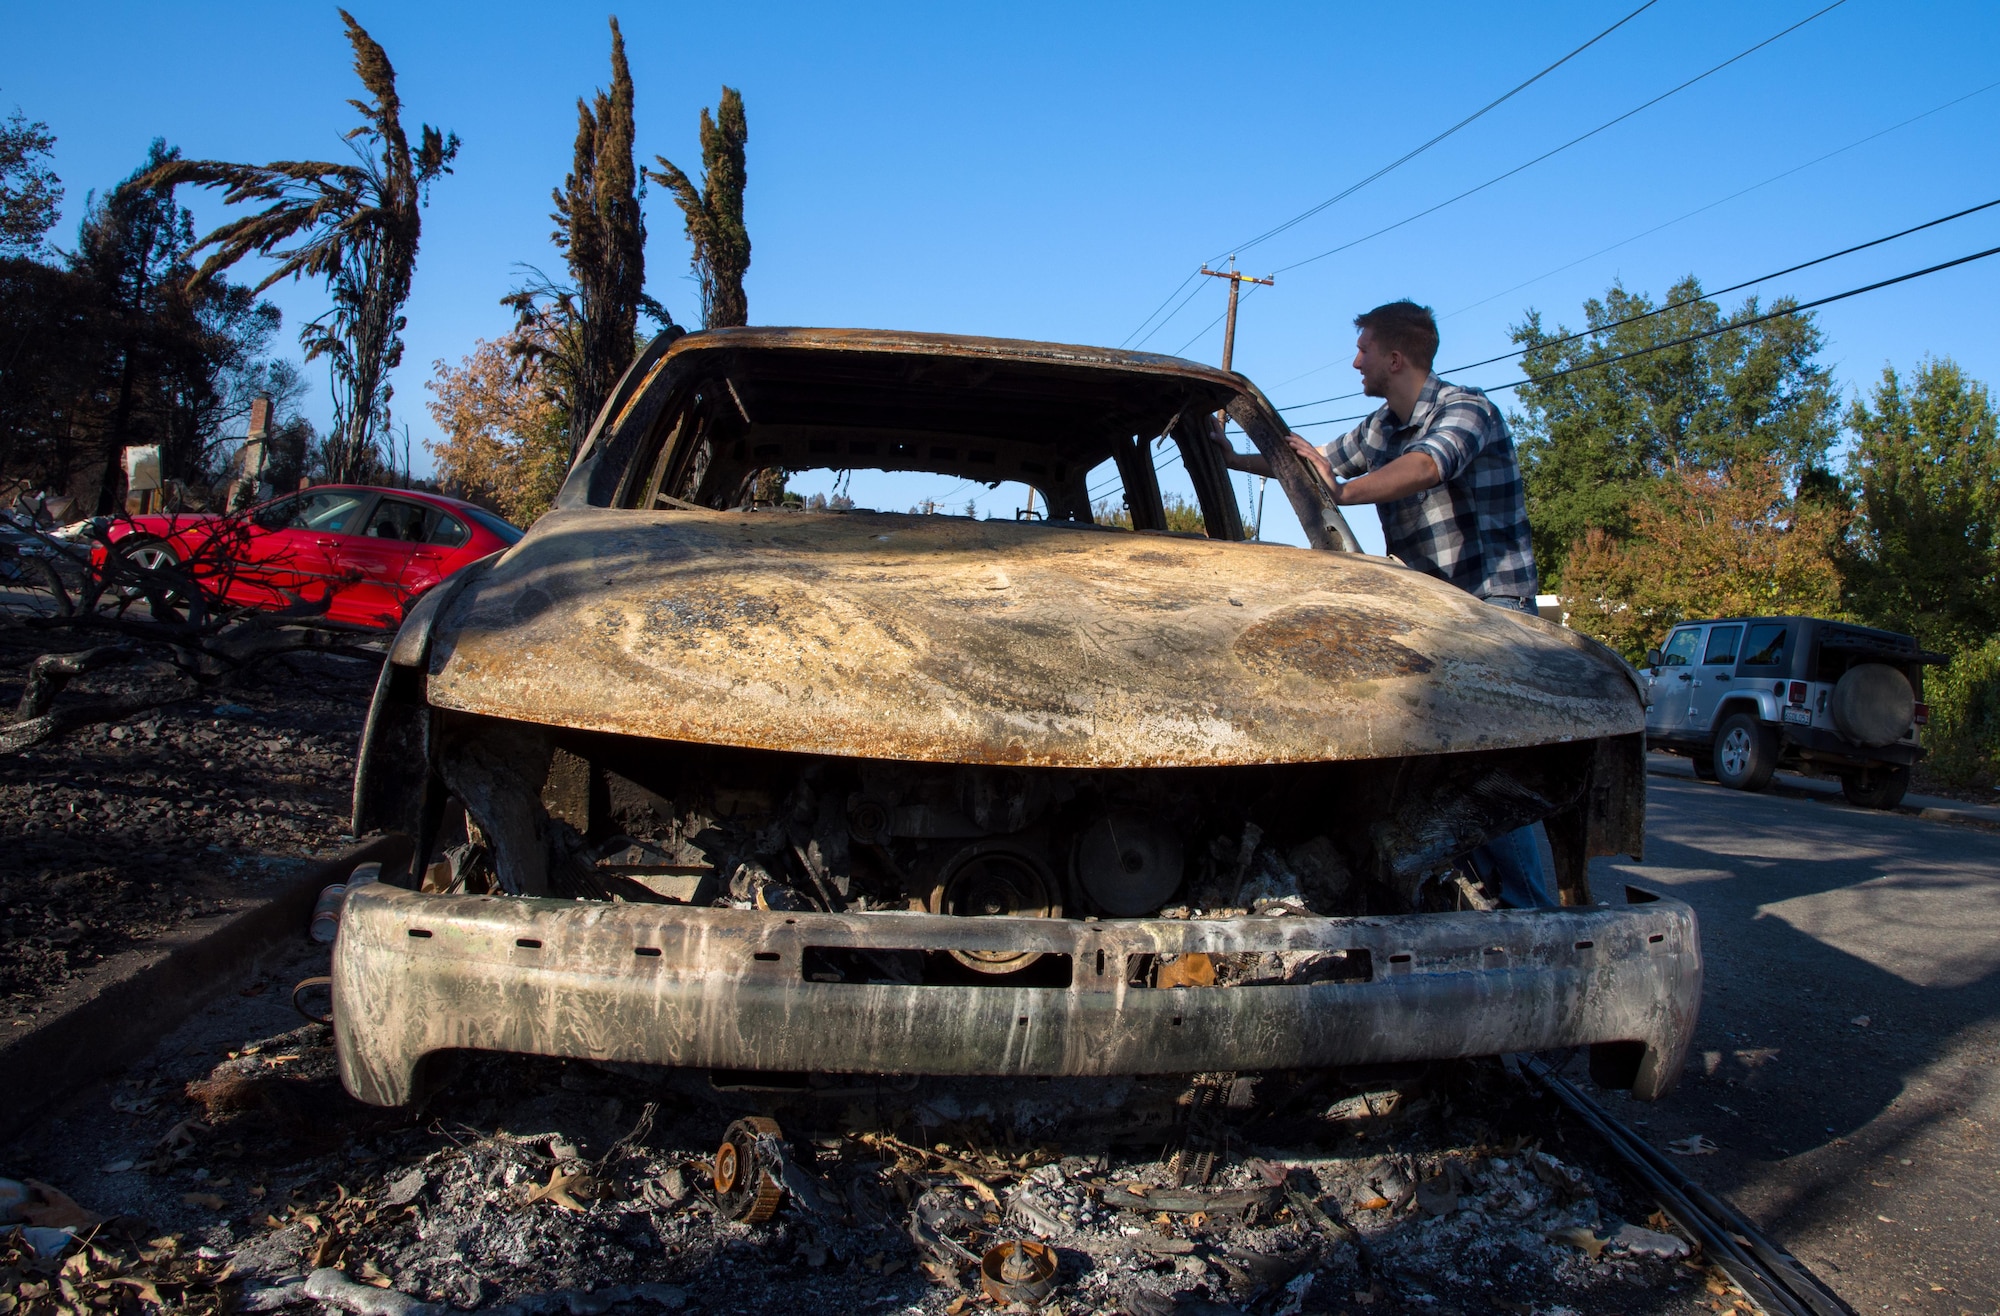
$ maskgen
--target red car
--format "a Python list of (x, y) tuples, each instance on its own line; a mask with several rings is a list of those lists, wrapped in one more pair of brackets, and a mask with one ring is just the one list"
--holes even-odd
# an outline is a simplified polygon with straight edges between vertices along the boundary
[(120, 518), (107, 528), (116, 553), (143, 567), (183, 564), (197, 580), (232, 604), (274, 610), (329, 595), (328, 619), (382, 628), (396, 628), (413, 600), (458, 569), (515, 543), (524, 532), (488, 511), (460, 500), (417, 491), (327, 484), (280, 497), (236, 515), (172, 513)]

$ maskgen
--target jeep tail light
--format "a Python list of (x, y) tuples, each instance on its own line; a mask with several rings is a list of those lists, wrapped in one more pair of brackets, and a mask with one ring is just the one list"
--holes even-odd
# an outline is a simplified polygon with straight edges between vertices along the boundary
[(1930, 710), (1927, 703), (1920, 702), (1915, 705), (1914, 722), (1918, 727), (1927, 726), (1930, 719)]
[(1797, 706), (1803, 706), (1806, 702), (1808, 690), (1807, 683), (1800, 681), (1792, 681), (1789, 685), (1788, 699), (1790, 704)]

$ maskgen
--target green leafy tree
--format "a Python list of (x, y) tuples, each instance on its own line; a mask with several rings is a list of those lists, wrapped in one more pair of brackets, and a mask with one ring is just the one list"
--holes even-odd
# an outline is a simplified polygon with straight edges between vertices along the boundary
[[(1206, 534), (1206, 520), (1198, 504), (1177, 494), (1168, 493), (1163, 497), (1163, 505), (1166, 521), (1165, 528), (1170, 532)], [(1133, 525), (1130, 507), (1121, 502), (1114, 505), (1110, 498), (1098, 500), (1093, 509), (1093, 519), (1096, 524), (1130, 530)]]
[[(106, 339), (89, 280), (65, 267), (24, 258), (0, 256), (0, 478), (25, 480), (31, 487), (67, 493), (103, 451), (97, 431), (105, 366)], [(80, 510), (93, 510), (87, 500)]]
[[(1521, 364), (1530, 377), (1577, 371), (1543, 383), (1523, 385), (1517, 394), (1521, 409), (1509, 417), (1520, 451), (1538, 566), (1549, 585), (1560, 584), (1571, 547), (1593, 528), (1621, 539), (1634, 532), (1633, 504), (1666, 472), (1725, 472), (1744, 461), (1775, 460), (1794, 486), (1826, 487), (1822, 469), (1837, 431), (1838, 403), (1829, 371), (1816, 361), (1824, 340), (1809, 314), (1789, 315), (1693, 342), (1660, 347), (1731, 322), (1690, 275), (1669, 289), (1663, 305), (1614, 283), (1603, 298), (1585, 302), (1583, 330), (1544, 329), (1540, 313), (1531, 309), (1511, 337), (1526, 350)], [(1753, 297), (1732, 317), (1740, 322), (1764, 313)], [(1662, 348), (1609, 366), (1596, 364), (1650, 348)]]
[(683, 213), (700, 293), (703, 326), (710, 328), (748, 324), (747, 299), (742, 281), (751, 261), (751, 245), (743, 217), (747, 128), (740, 92), (725, 86), (713, 120), (707, 108), (701, 110), (700, 129), (704, 176), (700, 190), (679, 167), (656, 155), (660, 170), (648, 170), (648, 176), (671, 191)]
[(554, 196), (554, 243), (566, 258), (572, 285), (559, 286), (537, 272), (532, 282), (502, 300), (516, 311), (518, 332), (509, 340), (516, 350), (533, 354), (543, 384), (554, 389), (572, 451), (583, 442), (599, 410), (638, 351), (637, 320), (642, 309), (665, 325), (672, 319), (645, 291), (643, 189), (634, 158), (634, 89), (617, 18), (611, 18), (611, 91), (597, 91), (593, 101), (578, 100), (578, 127), (571, 170)]
[(1946, 669), (1932, 669), (1925, 677), (1925, 696), (1931, 707), (1931, 724), (1924, 735), (1928, 756), (1921, 769), (1956, 785), (1994, 785), (2000, 782), (2000, 635), (1978, 646), (1958, 649)]
[(61, 181), (49, 165), (56, 139), (44, 121), (27, 121), (18, 106), (5, 121), (0, 121), (0, 255), (28, 255), (39, 250), (42, 238), (56, 222), (64, 192)]
[(1973, 648), (2000, 632), (2000, 432), (1992, 399), (1985, 385), (1968, 379), (1956, 363), (1946, 358), (1921, 361), (1907, 389), (1895, 370), (1886, 367), (1869, 403), (1856, 399), (1846, 418), (1854, 439), (1848, 462), (1848, 482), (1859, 510), (1847, 572), (1853, 608), (1870, 623), (1912, 633), (1939, 649)]
[(356, 162), (284, 161), (252, 166), (213, 161), (174, 161), (146, 178), (149, 185), (191, 184), (224, 189), (228, 205), (265, 203), (263, 210), (229, 221), (202, 238), (198, 248), (214, 248), (194, 277), (205, 281), (253, 252), (274, 258), (278, 265), (255, 289), (259, 292), (286, 277), (324, 279), (334, 305), (300, 332), (308, 360), (326, 357), (334, 386), (334, 425), (325, 449), (329, 476), (340, 479), (366, 478), (380, 467), (382, 438), (388, 433), (392, 390), (387, 374), (402, 360), (403, 307), (409, 298), (421, 232), (421, 212), (431, 184), (449, 170), (459, 148), (459, 137), (425, 124), (414, 147), (403, 129), (395, 71), (383, 50), (346, 10), (339, 11), (354, 53), (354, 70), (372, 100), (350, 100), (363, 122), (347, 134)]
[(222, 426), (231, 413), (231, 379), (257, 367), (258, 358), (280, 325), (280, 312), (247, 289), (218, 278), (190, 286), (194, 232), (191, 212), (175, 203), (171, 182), (149, 182), (179, 158), (178, 151), (155, 138), (145, 164), (104, 198), (92, 195), (69, 263), (86, 280), (107, 351), (98, 450), (101, 467), (95, 510), (108, 514), (120, 505), (123, 448), (136, 443), (159, 444), (165, 476), (204, 484), (214, 473)]
[(1674, 623), (1713, 616), (1800, 613), (1827, 616), (1839, 609), (1841, 582), (1837, 559), (1846, 513), (1791, 493), (1778, 459), (1741, 459), (1724, 472), (1691, 466), (1664, 474), (1630, 505), (1633, 533), (1625, 540), (1591, 528), (1573, 545), (1561, 597), (1573, 628), (1598, 638), (1636, 662)]
[(193, 216), (176, 202), (172, 185), (147, 181), (180, 154), (156, 139), (139, 169), (107, 193), (88, 195), (73, 251), (59, 253), (38, 246), (32, 255), (0, 256), (0, 472), (50, 490), (81, 494), (79, 510), (109, 512), (120, 506), (123, 474), (120, 450), (135, 443), (160, 446), (164, 474), (199, 501), (216, 476), (231, 440), (224, 432), (248, 410), (249, 400), (276, 364), (261, 356), (281, 323), (277, 308), (219, 277), (192, 287)]
[(94, 509), (100, 515), (115, 511), (120, 503), (122, 449), (136, 442), (160, 442), (161, 436), (144, 413), (146, 385), (169, 348), (169, 321), (181, 318), (186, 299), (180, 285), (189, 272), (188, 256), (194, 244), (192, 213), (174, 203), (172, 185), (145, 181), (179, 155), (156, 138), (144, 165), (103, 199), (92, 195), (80, 227), (72, 267), (87, 280), (108, 340), (111, 381), (108, 415), (100, 433), (98, 459), (103, 464)]

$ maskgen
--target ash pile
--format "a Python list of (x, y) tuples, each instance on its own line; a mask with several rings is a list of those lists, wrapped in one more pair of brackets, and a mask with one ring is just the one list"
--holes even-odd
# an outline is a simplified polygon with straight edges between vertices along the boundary
[(1079, 1080), (888, 1080), (653, 1071), (504, 1056), (469, 1056), (419, 1113), (362, 1108), (339, 1090), (327, 1029), (316, 1025), (239, 1046), (218, 1066), (176, 1055), (126, 1082), (89, 1148), (16, 1151), (20, 1230), (0, 1225), (0, 1271), (9, 1313), (148, 1308), (419, 1316), (474, 1310), (514, 1316), (666, 1311), (827, 1313), (1013, 1311), (1161, 1313), (1725, 1311), (1734, 1299), (1698, 1254), (1551, 1104), (1496, 1062), (1437, 1066), (1421, 1072)]
[[(0, 1027), (26, 1027), (62, 993), (112, 958), (177, 928), (240, 907), (340, 843), (348, 827), (348, 794), (356, 737), (375, 678), (375, 663), (329, 653), (288, 654), (224, 691), (193, 697), (178, 683), (171, 664), (134, 659), (91, 669), (65, 683), (54, 710), (135, 709), (128, 720), (89, 723), (27, 748), (0, 747), (0, 1009)], [(12, 701), (51, 641), (47, 635), (0, 624), (0, 702)]]

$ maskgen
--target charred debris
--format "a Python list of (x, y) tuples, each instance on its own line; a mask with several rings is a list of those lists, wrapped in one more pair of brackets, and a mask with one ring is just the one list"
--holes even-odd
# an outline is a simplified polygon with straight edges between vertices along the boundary
[[(1400, 914), (1491, 906), (1452, 860), (1491, 835), (1550, 816), (1566, 895), (1587, 901), (1581, 844), (1564, 845), (1562, 813), (1578, 808), (1596, 763), (1626, 746), (1591, 742), (1358, 763), (1113, 770), (1021, 768), (863, 760), (723, 747), (672, 746), (446, 713), (438, 731), (432, 819), (412, 819), (411, 831), (448, 842), (424, 876), (424, 889), (841, 913), (893, 911), (1086, 918)], [(907, 982), (920, 966), (882, 963), (828, 971), (880, 971)], [(465, 842), (443, 814), (443, 793), (463, 803)], [(965, 966), (987, 974), (1026, 970), (1030, 964), (987, 962)]]
[(944, 1313), (1024, 1309), (1111, 1313), (1568, 1310), (1579, 1313), (1728, 1311), (1738, 1292), (1556, 1106), (1497, 1062), (1181, 1079), (928, 1080), (674, 1072), (507, 1056), (466, 1056), (453, 1083), (420, 1111), (372, 1111), (340, 1100), (327, 1030), (315, 1025), (239, 1043), (216, 1065), (172, 1047), (120, 1087), (74, 1148), (10, 1154), (2, 1173), (34, 1176), (23, 1220), (61, 1207), (67, 1234), (0, 1235), (6, 1289), (24, 1316), (52, 1316), (71, 1293), (120, 1311), (146, 1300), (188, 1311), (338, 1311), (360, 1316), (439, 1316), (472, 1309), (508, 1316), (599, 1316), (604, 1312), (793, 1310), (813, 1316), (873, 1309)]

